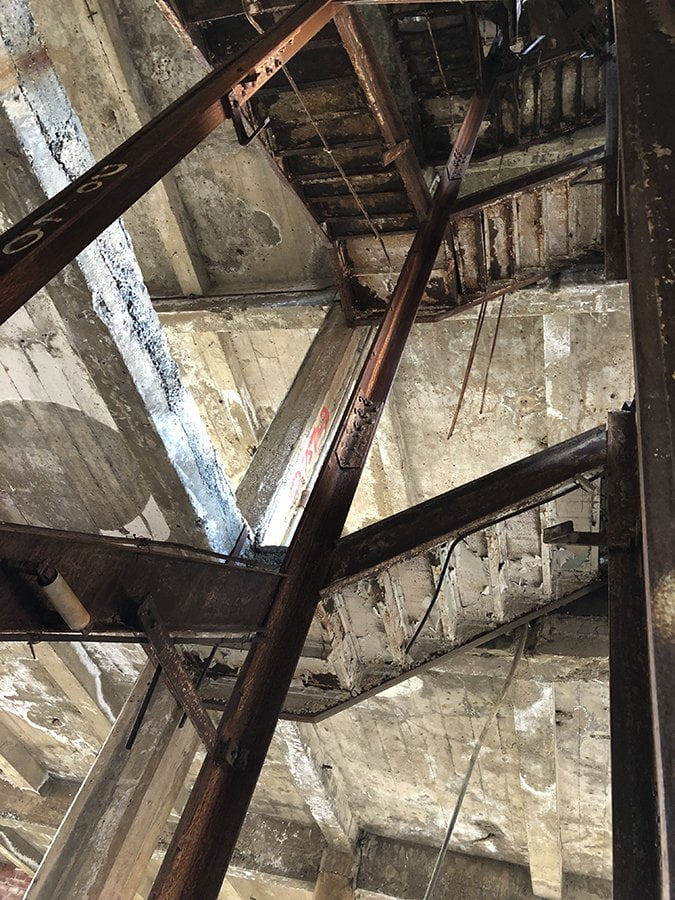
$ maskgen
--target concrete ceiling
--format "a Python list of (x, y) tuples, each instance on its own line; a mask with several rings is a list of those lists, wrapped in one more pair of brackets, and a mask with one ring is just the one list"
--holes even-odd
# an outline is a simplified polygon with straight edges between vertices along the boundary
[[(124, 218), (145, 283), (155, 304), (167, 344), (231, 486), (239, 487), (335, 297), (335, 271), (326, 238), (257, 143), (241, 148), (227, 125), (217, 131)], [(476, 310), (415, 327), (345, 530), (353, 531), (606, 421), (606, 413), (634, 395), (626, 285), (605, 283), (598, 269), (582, 269), (507, 296), (489, 372), (484, 409), (480, 408), (499, 301), (489, 307), (455, 434), (446, 439), (475, 328)], [(281, 723), (252, 805), (255, 815), (270, 817), (279, 828), (304, 827), (318, 846), (349, 843), (355, 828), (364, 831), (363, 854), (399, 853), (411, 843), (429, 852), (439, 844), (480, 722), (506, 675), (514, 647), (498, 645), (456, 657), (318, 725)], [(607, 635), (606, 617), (580, 611), (549, 618), (537, 629), (518, 674), (516, 689), (490, 732), (451, 847), (456, 852), (525, 866), (544, 880), (559, 863), (567, 876), (564, 897), (608, 897), (611, 868)], [(89, 340), (69, 303), (75, 293), (89, 309), (90, 289), (69, 275), (0, 332), (0, 369), (19, 427), (42, 437), (44, 461), (27, 460), (28, 484), (14, 458), (2, 464), (0, 484), (5, 519), (112, 533), (121, 529), (158, 538), (198, 540), (199, 519), (185, 499), (169, 514), (178, 486), (151, 471), (161, 449), (155, 439), (135, 446), (131, 426), (154, 433), (145, 409), (119, 362), (120, 410), (101, 386), (101, 357), (88, 348), (109, 339), (90, 328)], [(6, 644), (2, 649), (0, 725), (34, 765), (2, 769), (9, 784), (0, 811), (0, 837), (25, 839), (33, 853), (18, 854), (29, 869), (46, 849), (73, 783), (82, 780), (143, 662), (140, 650), (100, 645), (35, 649)], [(207, 64), (153, 0), (102, 0), (92, 3), (12, 2), (33, 14), (49, 69), (60, 79), (97, 159), (203, 76)], [(546, 555), (539, 518), (519, 517), (512, 527), (504, 590), (495, 581), (487, 534), (459, 549), (455, 591), (472, 627), (508, 617), (495, 611), (496, 594), (536, 606), (598, 577), (597, 553), (572, 566), (567, 555)], [(362, 583), (343, 593), (340, 601), (365, 672), (395, 663), (397, 648)], [(470, 174), (470, 192), (598, 144), (598, 128), (477, 165)], [(317, 868), (272, 870), (251, 862), (243, 845), (229, 889), (244, 897), (308, 897)], [(310, 638), (331, 652), (303, 660), (295, 681), (301, 687), (330, 674), (333, 687), (349, 695), (358, 685), (329, 614), (314, 624)], [(400, 590), (410, 629), (420, 617), (438, 570), (427, 556), (389, 574)], [(126, 415), (124, 438), (134, 460), (106, 486), (85, 481), (105, 440), (109, 459), (117, 454), (115, 437), (80, 426), (76, 408), (117, 434)], [(396, 888), (372, 877), (359, 888), (361, 898), (422, 895)], [(598, 528), (598, 501), (573, 494), (574, 518)], [(2, 121), (5, 156), (18, 153), (8, 103)], [(74, 393), (72, 422), (61, 412), (67, 383), (90, 385)], [(570, 516), (564, 502), (543, 512), (549, 522)], [(75, 669), (84, 688), (74, 698), (66, 673)], [(36, 508), (37, 489), (50, 497), (51, 510)], [(242, 654), (223, 652), (222, 663), (237, 666)], [(557, 829), (548, 841), (527, 824)], [(433, 624), (433, 641), (446, 641), (441, 621)], [(47, 387), (44, 367), (51, 359), (55, 387)], [(59, 405), (58, 426), (51, 410), (38, 410), (40, 402)], [(4, 199), (7, 220), (20, 217)], [(535, 802), (547, 790), (554, 804)], [(289, 536), (278, 528), (275, 544)], [(3, 59), (13, 61), (7, 41)]]

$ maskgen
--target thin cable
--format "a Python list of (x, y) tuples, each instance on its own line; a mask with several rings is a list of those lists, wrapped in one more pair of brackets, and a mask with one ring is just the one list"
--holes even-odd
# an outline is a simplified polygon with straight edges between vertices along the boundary
[[(329, 155), (334, 165), (344, 182), (359, 210), (380, 245), (389, 268), (389, 276), (392, 277), (393, 269), (393, 264), (381, 234), (373, 222), (343, 167), (335, 157), (317, 122), (312, 115), (295, 80), (289, 71), (286, 65), (282, 65), (281, 69), (300, 104), (308, 120), (316, 132), (325, 152)], [(242, 8), (245, 16), (250, 24), (260, 35), (264, 34), (264, 30), (246, 8), (245, 0), (242, 0)]]
[(452, 555), (458, 544), (464, 539), (465, 535), (457, 535), (451, 544), (446, 555), (433, 596), (425, 612), (417, 625), (415, 630), (405, 647), (405, 653), (407, 654), (415, 643), (438, 599), (443, 584), (447, 574)]
[(427, 888), (423, 900), (430, 900), (437, 883), (452, 834), (460, 812), (473, 770), (487, 734), (494, 721), (510, 687), (523, 654), (528, 633), (529, 625), (527, 624), (523, 627), (520, 639), (511, 666), (500, 693), (490, 713), (485, 722), (473, 749), (457, 800)]
[(454, 141), (454, 132), (455, 124), (454, 113), (452, 103), (452, 98), (440, 57), (440, 54), (435, 39), (432, 28), (431, 23), (426, 5), (423, 5), (423, 13), (425, 17), (427, 27), (439, 73), (449, 104), (449, 109), (452, 133), (450, 138)]
[[(574, 484), (544, 500), (534, 502), (516, 510), (506, 513), (487, 522), (483, 522), (478, 526), (457, 536), (451, 545), (442, 570), (434, 594), (413, 635), (406, 646), (406, 653), (408, 653), (416, 641), (424, 625), (427, 621), (438, 599), (443, 581), (447, 574), (450, 558), (458, 543), (478, 532), (542, 506), (545, 503), (551, 503), (573, 492), (578, 489), (578, 485)], [(602, 476), (604, 469), (587, 480), (592, 483)]]
[(486, 313), (487, 302), (483, 302), (480, 307), (472, 344), (466, 366), (463, 381), (449, 430), (446, 439), (449, 440), (454, 431), (463, 402), (475, 356), (476, 351)]
[(505, 300), (505, 293), (501, 299), (492, 343), (487, 365), (485, 375), (479, 412), (479, 416), (483, 414), (484, 406), (488, 383), (490, 369), (495, 349)]

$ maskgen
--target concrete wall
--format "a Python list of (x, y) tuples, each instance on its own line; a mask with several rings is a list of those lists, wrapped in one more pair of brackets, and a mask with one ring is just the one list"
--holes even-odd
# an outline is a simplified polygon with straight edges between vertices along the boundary
[[(0, 488), (5, 519), (104, 533), (133, 533), (163, 539), (207, 541), (218, 550), (230, 550), (242, 526), (231, 491), (191, 396), (185, 391), (155, 315), (126, 231), (118, 222), (0, 329), (0, 399), (4, 421)], [(27, 6), (20, 0), (12, 0), (0, 10), (3, 74), (0, 97), (0, 134), (3, 145), (3, 176), (0, 194), (0, 225), (7, 228), (89, 166), (93, 159), (86, 138), (40, 41)]]

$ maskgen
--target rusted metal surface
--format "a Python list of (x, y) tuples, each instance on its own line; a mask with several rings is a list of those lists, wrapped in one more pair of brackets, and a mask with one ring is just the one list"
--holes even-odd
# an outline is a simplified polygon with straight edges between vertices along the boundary
[[(329, 26), (296, 57), (290, 69), (312, 120), (283, 75), (276, 76), (256, 97), (251, 109), (257, 123), (270, 119), (265, 139), (285, 175), (314, 218), (334, 241), (361, 235), (378, 251), (373, 228), (386, 236), (415, 230), (426, 201), (418, 168), (445, 162), (482, 66), (475, 19), (461, 3), (441, 3), (421, 11), (409, 5), (381, 9), (415, 101), (415, 119), (422, 122), (420, 146), (415, 155), (399, 125), (401, 117), (367, 29), (355, 24), (359, 14), (345, 7), (339, 27)], [(534, 54), (501, 79), (473, 156), (485, 157), (547, 140), (604, 119), (604, 85), (597, 58), (583, 58), (581, 47), (556, 53)], [(194, 38), (215, 65), (248, 40), (254, 29), (239, 0), (179, 0), (178, 7)], [(273, 0), (263, 0), (249, 10), (257, 27), (269, 28), (284, 6)], [(334, 159), (342, 167), (351, 185), (351, 190), (336, 169)], [(331, 152), (325, 148), (316, 131), (319, 127)], [(494, 14), (481, 6), (480, 17)], [(444, 292), (445, 299), (453, 297), (449, 285)]]
[(604, 167), (605, 188), (603, 196), (604, 226), (605, 275), (608, 280), (623, 280), (627, 278), (626, 262), (625, 231), (620, 172), (618, 89), (618, 82), (615, 47), (608, 49), (608, 58), (605, 65), (606, 85), (606, 159)]
[(340, 540), (332, 560), (325, 592), (348, 580), (355, 580), (394, 561), (453, 537), (464, 530), (478, 528), (482, 522), (492, 520), (496, 515), (544, 501), (553, 489), (585, 472), (604, 466), (606, 451), (605, 427), (598, 427), (482, 477), (358, 531)]
[(613, 895), (616, 900), (631, 900), (636, 897), (657, 897), (659, 890), (659, 861), (655, 763), (649, 676), (649, 657), (645, 592), (641, 562), (639, 491), (635, 417), (633, 412), (611, 412), (608, 419), (607, 486), (609, 623), (610, 627), (610, 695), (613, 859)]
[(383, 162), (385, 167), (394, 162), (400, 174), (413, 207), (421, 219), (428, 213), (431, 203), (431, 197), (421, 168), (397, 103), (368, 30), (358, 10), (343, 6), (335, 15), (335, 24), (388, 148), (383, 155)]
[(280, 65), (289, 59), (329, 21), (335, 11), (331, 0), (304, 0), (266, 33), (250, 40), (249, 46), (204, 79), (76, 181), (0, 237), (0, 322), (4, 321), (196, 146), (226, 118), (221, 99), (231, 91), (240, 103), (248, 99), (279, 70)]
[(170, 634), (153, 600), (147, 597), (138, 610), (139, 622), (148, 639), (146, 651), (156, 667), (161, 667), (162, 673), (172, 694), (190, 720), (209, 754), (214, 754), (217, 745), (216, 730), (207, 711), (204, 707), (198, 694), (191, 676), (174, 645)]
[[(575, 263), (597, 263), (601, 258), (603, 239), (601, 187), (594, 172), (602, 171), (604, 149), (599, 147), (462, 198), (453, 211), (446, 241), (436, 261), (420, 312), (420, 318), (433, 320), (491, 297), (514, 291)], [(350, 238), (342, 243), (345, 273), (351, 282), (346, 301), (355, 322), (373, 321), (373, 315), (385, 309), (390, 267), (382, 251), (364, 238)], [(383, 237), (390, 259), (395, 261), (409, 236), (403, 233)]]
[(664, 2), (641, 3), (636, 0), (615, 0), (614, 10), (619, 76), (623, 194), (625, 203), (628, 268), (634, 344), (643, 539), (644, 572), (648, 602), (648, 623), (659, 806), (662, 880), (661, 895), (668, 898), (675, 889), (675, 374), (675, 279), (673, 255), (675, 244), (675, 118), (668, 113), (672, 105), (672, 79), (675, 39), (675, 23), (671, 4)]
[[(248, 656), (218, 729), (219, 740), (236, 745), (246, 757), (246, 764), (238, 768), (228, 764), (215, 765), (208, 759), (202, 768), (150, 895), (155, 898), (217, 897), (314, 614), (329, 562), (350, 508), (383, 405), (390, 390), (436, 254), (444, 233), (448, 213), (458, 193), (488, 102), (493, 80), (472, 102), (434, 198), (431, 214), (418, 232), (402, 270), (388, 312), (376, 336), (341, 423), (314, 486), (282, 567), (286, 579), (281, 583), (267, 621), (265, 639), (255, 645)], [(357, 431), (360, 425), (358, 444), (362, 463), (357, 467), (341, 463), (338, 452), (348, 431)], [(360, 418), (356, 410), (365, 404), (374, 413)]]
[[(528, 59), (523, 66), (501, 77), (487, 115), (487, 126), (481, 133), (476, 149), (477, 158), (541, 141), (604, 120), (604, 78), (599, 57), (582, 57), (583, 46), (576, 50), (542, 55), (541, 59)], [(392, 7), (390, 11), (403, 56), (407, 63), (414, 92), (418, 99), (424, 139), (424, 159), (427, 164), (442, 164), (461, 121), (461, 111), (475, 84), (476, 66), (473, 34), (462, 4), (446, 4), (430, 7), (423, 16), (413, 7)], [(441, 81), (434, 45), (439, 55), (444, 77)]]
[(133, 543), (118, 539), (18, 525), (0, 525), (0, 640), (26, 640), (30, 635), (50, 639), (75, 637), (57, 614), (45, 606), (35, 576), (25, 571), (33, 566), (50, 566), (62, 574), (91, 615), (92, 621), (85, 634), (76, 634), (77, 640), (98, 640), (107, 637), (125, 641), (134, 639), (138, 632), (136, 614), (139, 604), (148, 596), (152, 597), (168, 630), (174, 638), (192, 639), (200, 635), (214, 636), (258, 631), (262, 628), (280, 579), (279, 574), (246, 567), (242, 561), (152, 542)]

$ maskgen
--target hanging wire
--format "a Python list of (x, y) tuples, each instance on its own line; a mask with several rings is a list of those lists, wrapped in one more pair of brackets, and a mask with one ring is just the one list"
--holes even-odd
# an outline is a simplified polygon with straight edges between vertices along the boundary
[(501, 299), (490, 352), (486, 369), (479, 412), (479, 416), (483, 414), (484, 406), (488, 383), (490, 369), (495, 349), (501, 320), (505, 299), (505, 294), (503, 294)]
[(404, 653), (408, 654), (417, 640), (427, 621), (437, 601), (448, 571), (451, 558), (457, 546), (466, 537), (463, 534), (456, 537), (452, 542), (447, 552), (434, 593), (430, 602), (425, 612), (418, 623), (413, 634), (406, 645)]
[(449, 440), (454, 431), (463, 402), (475, 356), (486, 312), (487, 303), (485, 300), (480, 307), (472, 344), (466, 366), (463, 381), (449, 430), (446, 439)]
[(448, 101), (448, 106), (450, 118), (451, 142), (453, 142), (456, 123), (454, 113), (453, 100), (445, 74), (436, 40), (433, 31), (430, 19), (426, 5), (423, 5), (422, 11), (424, 16), (440, 78)]
[(475, 765), (488, 732), (494, 721), (510, 687), (523, 654), (530, 625), (526, 624), (522, 630), (520, 639), (508, 674), (505, 680), (501, 691), (490, 713), (484, 723), (478, 738), (473, 748), (465, 776), (460, 789), (452, 816), (448, 825), (444, 839), (438, 854), (432, 874), (424, 896), (424, 900), (430, 900), (439, 878), (444, 860), (452, 834), (458, 818)]
[[(389, 276), (391, 280), (393, 273), (393, 264), (380, 232), (370, 217), (357, 192), (344, 169), (335, 156), (326, 139), (318, 123), (312, 115), (295, 80), (284, 63), (281, 68), (303, 111), (318, 136), (324, 150), (329, 155), (332, 162), (350, 193), (359, 210), (379, 244), (389, 267)], [(264, 30), (246, 8), (246, 0), (242, 0), (242, 9), (246, 18), (251, 25), (260, 35), (264, 34)]]

